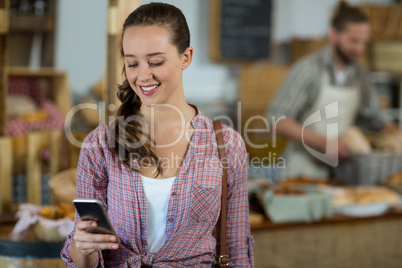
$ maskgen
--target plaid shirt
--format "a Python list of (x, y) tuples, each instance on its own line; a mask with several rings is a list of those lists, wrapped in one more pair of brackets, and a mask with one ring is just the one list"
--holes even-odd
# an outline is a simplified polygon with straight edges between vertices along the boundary
[[(332, 52), (331, 47), (328, 46), (319, 52), (306, 57), (297, 62), (292, 68), (282, 86), (278, 91), (268, 108), (267, 114), (269, 119), (285, 116), (299, 121), (307, 116), (306, 113), (315, 102), (319, 95), (321, 88), (322, 72), (328, 72), (332, 86), (336, 84)], [(355, 124), (365, 129), (377, 131), (382, 129), (385, 125), (386, 120), (379, 107), (378, 98), (369, 79), (369, 73), (365, 68), (357, 63), (349, 65), (347, 69), (347, 76), (345, 86), (351, 86), (357, 84), (361, 91), (362, 100), (355, 120)]]
[[(98, 263), (95, 267), (141, 267), (141, 265), (151, 265), (155, 268), (170, 267), (212, 267), (216, 242), (211, 232), (219, 219), (222, 173), (212, 121), (199, 111), (191, 122), (195, 130), (182, 166), (173, 185), (168, 207), (166, 231), (166, 244), (155, 254), (148, 253), (146, 235), (147, 229), (146, 200), (139, 173), (126, 169), (109, 145), (111, 123), (102, 125), (88, 135), (81, 150), (77, 175), (77, 198), (96, 198), (102, 201), (121, 242), (119, 250), (107, 250), (98, 253)], [(244, 142), (238, 133), (227, 126), (223, 126), (225, 146), (229, 164), (228, 173), (228, 203), (227, 240), (230, 259), (230, 267), (254, 267), (253, 252), (253, 239), (250, 233), (247, 185), (247, 160)], [(68, 267), (76, 267), (71, 258), (68, 250), (74, 235), (74, 231), (68, 237), (61, 255)], [(138, 163), (133, 161), (134, 168), (138, 168)]]

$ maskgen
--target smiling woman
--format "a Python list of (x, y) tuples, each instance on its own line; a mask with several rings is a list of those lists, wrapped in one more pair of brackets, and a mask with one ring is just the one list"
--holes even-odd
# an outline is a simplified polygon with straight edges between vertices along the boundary
[[(143, 5), (143, 14), (132, 13), (127, 19), (123, 26), (122, 55), (125, 59), (124, 70), (127, 78), (119, 88), (118, 95), (123, 104), (118, 112), (118, 116), (130, 117), (140, 112), (148, 121), (140, 123), (140, 120), (132, 120), (128, 122), (119, 121), (119, 126), (116, 130), (116, 142), (115, 150), (124, 164), (129, 167), (132, 159), (126, 155), (137, 156), (137, 160), (146, 159), (155, 164), (157, 173), (142, 171), (153, 178), (162, 172), (161, 164), (157, 155), (139, 142), (144, 134), (142, 130), (138, 125), (144, 123), (152, 128), (157, 120), (155, 116), (180, 119), (184, 118), (188, 122), (194, 116), (196, 111), (185, 101), (182, 79), (182, 70), (186, 69), (191, 63), (193, 50), (190, 46), (190, 35), (184, 15), (176, 16), (173, 11), (163, 13), (162, 9), (170, 5), (163, 4), (159, 6)], [(122, 137), (130, 143), (138, 144), (138, 148), (130, 148), (129, 143), (124, 145), (117, 140)], [(178, 147), (181, 154), (185, 153), (188, 141), (182, 141)], [(123, 101), (128, 97), (137, 101), (136, 106), (141, 109), (137, 112), (130, 101)], [(184, 129), (183, 125), (177, 128), (178, 132), (176, 136), (180, 136), (180, 132), (184, 131), (191, 135), (191, 129)], [(142, 16), (152, 10), (163, 16), (148, 17)], [(169, 143), (165, 133), (159, 139), (160, 144)], [(160, 105), (157, 109), (153, 109), (155, 119), (151, 117), (151, 108), (156, 105)], [(173, 173), (177, 173), (178, 167), (173, 167)], [(149, 141), (154, 141), (155, 137), (148, 137)], [(179, 108), (180, 114), (176, 110), (171, 107)], [(121, 146), (125, 146), (125, 150), (121, 150)], [(152, 166), (149, 170), (156, 170)], [(126, 125), (133, 126), (128, 129)], [(177, 139), (173, 137), (170, 141)]]
[[(179, 9), (169, 4), (151, 3), (140, 7), (130, 14), (123, 25), (122, 54), (125, 60), (124, 71), (126, 79), (118, 88), (117, 94), (122, 103), (118, 111), (118, 120), (100, 126), (88, 135), (81, 150), (77, 173), (77, 198), (87, 198), (100, 199), (121, 242), (120, 245), (114, 235), (89, 233), (89, 228), (97, 225), (95, 221), (83, 221), (77, 217), (74, 230), (67, 239), (61, 255), (68, 267), (212, 267), (215, 260), (214, 252), (217, 242), (212, 231), (218, 220), (221, 209), (222, 169), (212, 120), (205, 116), (197, 107), (186, 102), (182, 81), (183, 71), (191, 65), (193, 49), (190, 45), (190, 34), (185, 17)], [(227, 231), (227, 246), (231, 267), (254, 267), (253, 254), (253, 239), (250, 234), (247, 183), (247, 157), (244, 143), (239, 134), (229, 127), (222, 127), (228, 166)]]

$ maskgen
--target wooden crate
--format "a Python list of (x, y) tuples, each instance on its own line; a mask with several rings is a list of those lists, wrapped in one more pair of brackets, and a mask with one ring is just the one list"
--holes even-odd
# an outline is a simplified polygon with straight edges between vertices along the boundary
[[(120, 102), (116, 96), (116, 85), (121, 84), (124, 78), (121, 71), (124, 65), (124, 59), (121, 55), (120, 46), (121, 42), (122, 28), (125, 18), (127, 18), (129, 14), (141, 5), (141, 0), (108, 0), (108, 12), (107, 35), (107, 61), (106, 68), (105, 87), (103, 87), (101, 95), (103, 100), (106, 102), (106, 108), (111, 104), (113, 104), (120, 107)], [(110, 116), (115, 114), (107, 110)]]
[(241, 133), (245, 141), (250, 158), (256, 157), (261, 158), (268, 156), (270, 152), (275, 159), (285, 147), (285, 141), (279, 137), (275, 142), (273, 139), (271, 130), (260, 131), (268, 128), (264, 120), (266, 120), (266, 111), (269, 105), (285, 78), (290, 67), (286, 65), (262, 64), (246, 65), (240, 70), (239, 99), (241, 103)]
[[(325, 38), (309, 39), (296, 38), (291, 41), (290, 48), (290, 59), (291, 63), (294, 63), (304, 57), (308, 55), (319, 51), (329, 44)], [(369, 55), (367, 51), (367, 49), (359, 58), (359, 62), (365, 65), (369, 64)]]
[(374, 42), (370, 45), (371, 61), (371, 66), (374, 70), (379, 71), (390, 72), (396, 74), (402, 74), (402, 40), (400, 41), (378, 41)]
[(7, 131), (6, 128), (6, 121), (7, 119), (5, 114), (1, 112), (6, 109), (7, 80), (6, 70), (6, 66), (8, 66), (8, 56), (9, 48), (8, 44), (9, 40), (9, 23), (8, 18), (9, 4), (9, 0), (0, 0), (0, 136), (5, 135)]
[[(27, 14), (23, 14), (16, 12), (11, 12), (9, 22), (9, 40), (10, 44), (9, 55), (9, 62), (8, 66), (26, 66), (33, 65), (46, 66), (50, 67), (54, 65), (55, 34), (56, 14), (56, 0), (46, 0), (46, 12), (42, 15), (36, 15), (32, 13)], [(39, 60), (39, 62), (31, 62), (31, 58), (32, 52)], [(12, 5), (18, 5), (19, 0), (10, 0)], [(36, 50), (32, 48), (39, 47), (40, 49)]]
[(402, 40), (402, 4), (384, 5), (364, 4), (359, 7), (367, 16), (369, 20), (371, 27), (371, 36), (372, 40), (378, 41), (391, 40)]
[(241, 69), (240, 73), (239, 94), (239, 99), (242, 105), (242, 109), (249, 110), (256, 110), (262, 112), (265, 110), (282, 83), (290, 67), (286, 65), (264, 64), (254, 64), (252, 65), (244, 65)]
[[(41, 161), (39, 155), (39, 151), (45, 147), (50, 149), (50, 173), (54, 174), (60, 170), (60, 162), (62, 141), (64, 137), (62, 130), (43, 130), (45, 131), (30, 132), (25, 135), (14, 137), (10, 137), (4, 136), (0, 138), (0, 173), (1, 177), (0, 200), (0, 214), (5, 211), (15, 210), (16, 208), (12, 203), (12, 183), (13, 169), (20, 165), (26, 171), (27, 185), (27, 201), (36, 204), (41, 204), (41, 178), (42, 174), (41, 167)], [(7, 67), (5, 71), (7, 78), (14, 77), (34, 77), (42, 80), (47, 86), (47, 90), (46, 95), (53, 100), (62, 113), (66, 115), (72, 107), (71, 95), (69, 91), (67, 73), (50, 68), (31, 69), (24, 67)], [(2, 106), (0, 112), (0, 117), (6, 117), (6, 107)], [(21, 164), (21, 159), (24, 159), (23, 164)]]
[(6, 119), (6, 114), (1, 111), (6, 111), (6, 100), (8, 84), (7, 81), (6, 66), (7, 62), (8, 44), (8, 37), (5, 35), (0, 34), (0, 136), (4, 136), (7, 132), (6, 127), (7, 117)]
[[(21, 137), (1, 137), (0, 140), (0, 200), (0, 215), (5, 212), (10, 211), (15, 211), (17, 207), (12, 203), (13, 193), (12, 183), (13, 175), (13, 170), (16, 165), (21, 165), (20, 161), (24, 158), (24, 165), (23, 169), (26, 171), (27, 187), (27, 202), (39, 205), (42, 201), (41, 185), (42, 165), (39, 155), (42, 148), (50, 148), (50, 174), (53, 175), (60, 171), (61, 148), (63, 136), (62, 130), (49, 130), (45, 131), (31, 132)], [(22, 140), (22, 145), (20, 144)]]
[(8, 67), (7, 70), (7, 74), (9, 78), (14, 77), (34, 77), (47, 82), (46, 95), (55, 102), (55, 103), (60, 110), (65, 116), (69, 112), (72, 107), (72, 99), (69, 87), (68, 80), (68, 76), (66, 72), (62, 71), (52, 68), (38, 68), (16, 67)]
[(293, 63), (305, 56), (318, 51), (323, 48), (327, 45), (327, 42), (325, 38), (309, 39), (295, 38), (291, 41), (290, 48), (290, 57), (291, 63)]

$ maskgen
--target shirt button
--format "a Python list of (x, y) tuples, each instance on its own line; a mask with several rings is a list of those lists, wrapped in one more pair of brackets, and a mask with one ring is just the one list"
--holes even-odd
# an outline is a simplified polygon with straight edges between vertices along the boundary
[(176, 192), (172, 192), (172, 196), (176, 196)]
[(173, 216), (172, 218), (171, 216), (168, 220), (169, 222), (173, 222), (174, 220)]

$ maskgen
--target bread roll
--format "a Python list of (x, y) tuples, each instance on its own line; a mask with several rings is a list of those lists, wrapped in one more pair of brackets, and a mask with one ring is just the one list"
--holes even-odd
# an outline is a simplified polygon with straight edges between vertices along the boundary
[(360, 130), (360, 129), (354, 126), (355, 127), (352, 127), (342, 135), (341, 139), (349, 148), (351, 152), (358, 153), (367, 153), (371, 152), (372, 149), (370, 144), (368, 140)]

